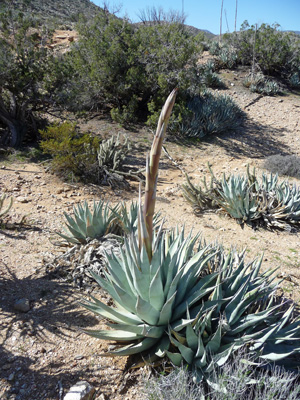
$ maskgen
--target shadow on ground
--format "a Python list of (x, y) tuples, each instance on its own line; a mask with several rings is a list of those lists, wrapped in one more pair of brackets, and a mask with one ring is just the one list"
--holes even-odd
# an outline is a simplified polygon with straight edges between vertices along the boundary
[[(87, 314), (84, 309), (78, 307), (78, 302), (84, 295), (77, 294), (74, 288), (62, 282), (50, 280), (47, 275), (35, 277), (34, 275), (20, 279), (5, 265), (1, 265), (0, 280), (0, 323), (1, 335), (0, 356), (0, 370), (1, 374), (0, 387), (0, 399), (28, 400), (39, 399), (58, 399), (63, 398), (58, 394), (63, 392), (62, 388), (68, 388), (83, 377), (92, 380), (93, 372), (87, 368), (83, 367), (76, 363), (72, 365), (66, 365), (64, 358), (64, 349), (56, 349), (55, 342), (55, 336), (62, 336), (67, 340), (72, 335), (72, 340), (83, 334), (78, 328), (91, 328), (100, 322), (94, 316)], [(46, 348), (62, 352), (55, 365), (49, 360), (43, 364), (40, 362), (45, 350), (36, 350), (27, 354), (28, 341), (41, 344)], [(30, 303), (30, 309), (27, 313), (15, 310), (14, 305), (17, 299), (27, 298)], [(12, 348), (12, 343), (16, 351), (8, 350)], [(22, 344), (25, 339), (26, 346)]]
[(291, 148), (282, 142), (280, 138), (285, 132), (285, 130), (267, 126), (250, 120), (245, 122), (244, 126), (240, 128), (238, 132), (234, 133), (230, 132), (222, 135), (218, 135), (210, 138), (204, 138), (204, 143), (213, 143), (225, 149), (226, 153), (230, 156), (237, 158), (245, 157), (252, 158), (264, 158), (274, 154), (287, 155), (291, 155)]

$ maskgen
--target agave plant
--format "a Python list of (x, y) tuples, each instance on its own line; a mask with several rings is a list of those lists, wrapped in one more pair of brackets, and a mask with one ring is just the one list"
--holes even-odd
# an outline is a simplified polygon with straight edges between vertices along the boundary
[(169, 328), (169, 335), (173, 350), (165, 352), (171, 360), (173, 364), (179, 366), (186, 363), (193, 372), (195, 380), (202, 380), (204, 376), (209, 381), (211, 372), (215, 369), (224, 365), (232, 354), (242, 347), (247, 347), (248, 354), (254, 357), (258, 363), (270, 365), (275, 362), (283, 362), (286, 367), (292, 369), (298, 366), (289, 356), (300, 352), (300, 319), (294, 317), (294, 304), (289, 305), (277, 299), (275, 293), (279, 284), (274, 284), (273, 269), (260, 275), (261, 259), (253, 262), (249, 265), (245, 264), (243, 254), (238, 257), (238, 267), (233, 267), (234, 252), (229, 253), (226, 258), (221, 248), (218, 254), (218, 263), (219, 273), (215, 289), (201, 306), (188, 313), (189, 323), (182, 328), (176, 329)]
[(128, 137), (125, 138), (123, 143), (120, 139), (120, 134), (118, 134), (117, 137), (113, 136), (110, 138), (102, 142), (99, 147), (98, 154), (98, 159), (99, 167), (105, 169), (109, 171), (122, 171), (124, 162), (128, 153), (131, 151), (131, 146)]
[(118, 207), (118, 205), (111, 209), (108, 204), (103, 201), (95, 202), (94, 200), (93, 211), (90, 210), (86, 200), (83, 205), (79, 204), (73, 208), (74, 214), (74, 218), (69, 215), (68, 213), (64, 212), (65, 217), (67, 221), (66, 223), (66, 227), (63, 227), (65, 234), (57, 232), (58, 235), (70, 243), (77, 244), (85, 244), (88, 238), (98, 238), (104, 236), (105, 234), (113, 231), (115, 227), (113, 222), (115, 221)]
[(269, 229), (277, 228), (288, 230), (299, 228), (300, 214), (300, 189), (295, 186), (290, 186), (288, 182), (278, 182), (278, 175), (269, 175), (263, 174), (259, 181), (256, 175), (254, 168), (251, 174), (248, 165), (247, 170), (247, 176), (231, 175), (227, 178), (224, 173), (222, 180), (218, 180), (214, 175), (210, 167), (211, 179), (210, 187), (207, 186), (205, 179), (203, 179), (203, 187), (192, 184), (187, 174), (186, 179), (187, 183), (182, 187), (184, 196), (188, 202), (192, 204), (195, 214), (197, 215), (206, 209), (219, 209), (224, 211), (229, 215), (240, 223), (249, 222), (262, 225)]
[[(119, 236), (136, 233), (138, 228), (138, 206), (137, 202), (132, 202), (128, 208), (125, 203), (119, 203), (113, 207), (103, 201), (99, 201), (98, 203), (94, 202), (93, 210), (91, 211), (86, 201), (83, 205), (79, 204), (73, 208), (74, 214), (74, 218), (65, 212), (64, 214), (67, 221), (66, 226), (63, 228), (66, 234), (56, 232), (57, 234), (70, 243), (77, 244), (85, 244), (88, 238), (91, 239), (103, 237), (108, 233), (112, 233)], [(156, 228), (160, 220), (160, 213), (155, 213), (153, 221), (153, 227)]]
[[(182, 328), (190, 320), (186, 320), (187, 309), (213, 291), (216, 284), (218, 273), (215, 272), (199, 280), (201, 274), (215, 253), (212, 249), (205, 247), (193, 254), (193, 249), (197, 237), (190, 237), (184, 238), (183, 230), (180, 234), (167, 233), (154, 237), (153, 256), (150, 263), (145, 245), (140, 252), (136, 236), (125, 240), (124, 247), (119, 257), (107, 255), (107, 270), (104, 278), (94, 275), (95, 280), (110, 294), (114, 302), (115, 308), (109, 307), (95, 298), (82, 304), (87, 308), (112, 322), (107, 324), (112, 330), (85, 331), (95, 337), (107, 340), (115, 340), (119, 342), (126, 342), (125, 346), (110, 352), (111, 355), (128, 355), (141, 353), (148, 358), (162, 355), (169, 346), (168, 329), (169, 325), (174, 329)], [(147, 354), (142, 353), (147, 350)]]
[(187, 107), (190, 111), (186, 119), (184, 118), (181, 126), (180, 133), (185, 136), (191, 138), (201, 138), (207, 135), (216, 134), (221, 134), (230, 131), (234, 131), (239, 128), (245, 115), (242, 111), (233, 101), (229, 96), (220, 95), (215, 96), (207, 91), (203, 96), (196, 96), (191, 99), (187, 105)]

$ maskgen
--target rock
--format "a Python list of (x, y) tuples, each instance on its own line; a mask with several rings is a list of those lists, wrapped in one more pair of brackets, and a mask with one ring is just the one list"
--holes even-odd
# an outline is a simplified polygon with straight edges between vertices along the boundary
[(16, 202), (17, 201), (21, 203), (28, 203), (29, 201), (26, 197), (20, 196), (16, 198)]
[(17, 311), (24, 312), (28, 312), (30, 309), (30, 303), (28, 299), (27, 298), (23, 298), (18, 300), (14, 303), (14, 309)]
[(80, 381), (75, 384), (75, 385), (71, 387), (68, 393), (64, 396), (64, 400), (92, 400), (95, 393), (95, 388), (87, 382), (85, 381)]
[(106, 399), (103, 393), (101, 395), (100, 393), (100, 397), (99, 395), (95, 400), (106, 400)]
[(15, 376), (15, 373), (14, 372), (10, 374), (8, 378), (8, 381), (13, 381)]

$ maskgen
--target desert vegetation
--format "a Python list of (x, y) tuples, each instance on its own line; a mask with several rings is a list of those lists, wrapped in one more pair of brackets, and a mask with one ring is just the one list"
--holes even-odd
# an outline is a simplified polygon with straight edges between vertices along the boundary
[[(49, 23), (40, 15), (39, 2), (31, 1), (35, 14), (26, 12), (26, 0), (6, 0), (0, 7), (0, 142), (4, 162), (9, 153), (16, 154), (30, 143), (46, 169), (48, 177), (71, 187), (98, 189), (92, 205), (86, 199), (73, 201), (71, 208), (58, 207), (64, 217), (61, 228), (51, 232), (51, 242), (59, 246), (60, 252), (43, 268), (47, 277), (72, 282), (80, 288), (80, 309), (103, 320), (88, 324), (84, 318), (80, 326), (87, 338), (101, 339), (101, 351), (107, 357), (128, 357), (128, 365), (138, 369), (146, 365), (152, 376), (148, 379), (143, 378), (137, 395), (150, 400), (191, 398), (196, 399), (295, 399), (299, 397), (300, 324), (297, 299), (286, 297), (274, 265), (265, 268), (262, 256), (248, 261), (246, 250), (235, 249), (232, 238), (224, 245), (178, 227), (167, 226), (157, 208), (160, 173), (167, 180), (169, 171), (159, 167), (165, 142), (181, 154), (166, 153), (174, 169), (178, 167), (183, 174), (176, 197), (184, 196), (199, 221), (208, 211), (237, 220), (239, 229), (267, 230), (274, 236), (295, 234), (299, 231), (300, 211), (299, 185), (291, 181), (292, 177), (299, 178), (298, 155), (285, 151), (262, 158), (260, 168), (268, 171), (260, 175), (248, 166), (246, 172), (215, 174), (209, 162), (207, 175), (203, 168), (198, 182), (191, 175), (198, 167), (186, 173), (185, 154), (204, 152), (224, 136), (231, 147), (242, 136), (239, 157), (245, 144), (242, 134), (248, 119), (247, 108), (265, 96), (298, 95), (300, 75), (300, 38), (292, 33), (282, 32), (277, 25), (249, 26), (246, 21), (239, 32), (224, 35), (219, 42), (185, 27), (183, 15), (153, 9), (141, 14), (141, 24), (136, 24), (85, 2), (74, 2), (68, 11), (60, 7), (49, 15)], [(0, 227), (8, 241), (15, 239), (6, 222), (11, 217), (13, 201), (26, 204), (27, 198), (17, 196), (23, 181), (17, 182), (10, 196), (1, 188), (0, 207)], [(242, 71), (241, 87), (251, 98), (241, 106), (228, 93), (232, 82), (229, 78)], [(75, 29), (79, 36), (65, 47), (53, 47), (53, 31), (58, 28)], [(97, 118), (109, 125), (109, 131), (83, 128)], [(130, 194), (138, 192), (138, 201), (125, 202), (116, 198)], [(12, 386), (7, 393), (13, 395), (15, 376), (11, 373), (6, 381)], [(188, 209), (183, 205), (177, 218), (183, 222)], [(145, 139), (140, 133), (140, 126), (147, 127), (150, 139)], [(112, 201), (107, 201), (101, 193), (111, 193)], [(14, 359), (3, 349), (5, 359)], [(64, 266), (75, 269), (72, 276)], [(263, 147), (276, 146), (270, 141)], [(51, 1), (47, 6), (51, 11), (54, 6)], [(47, 194), (56, 198), (60, 192)], [(175, 196), (167, 203), (171, 208)], [(153, 145), (148, 155), (149, 141)], [(4, 370), (11, 368), (8, 361)]]

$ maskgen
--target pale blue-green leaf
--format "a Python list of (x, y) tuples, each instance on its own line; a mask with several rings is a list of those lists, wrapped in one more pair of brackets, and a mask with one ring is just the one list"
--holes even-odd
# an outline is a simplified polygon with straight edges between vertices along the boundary
[(153, 307), (150, 303), (144, 300), (139, 296), (137, 296), (137, 302), (136, 300), (135, 310), (137, 314), (142, 320), (151, 325), (157, 325), (158, 319), (159, 321), (160, 312)]
[(168, 351), (164, 352), (166, 353), (168, 357), (174, 365), (180, 367), (182, 365), (183, 359), (182, 355), (179, 353), (173, 353)]
[(89, 330), (83, 330), (85, 333), (91, 336), (101, 339), (105, 340), (124, 341), (126, 342), (143, 338), (143, 336), (142, 335), (138, 335), (134, 333), (122, 331), (123, 330), (101, 330), (97, 331)]
[(192, 349), (194, 353), (196, 353), (198, 348), (198, 337), (194, 331), (190, 323), (186, 328), (186, 338), (188, 346)]
[[(163, 334), (165, 329), (163, 328), (165, 327), (160, 327), (152, 326), (144, 324), (142, 325), (122, 324), (118, 324), (117, 327), (119, 331), (124, 331), (134, 333), (144, 337), (160, 338)], [(107, 326), (112, 327), (110, 328), (115, 329), (116, 325), (108, 323)]]
[(172, 314), (173, 310), (173, 307), (176, 296), (176, 291), (171, 298), (167, 300), (167, 301), (164, 305), (160, 313), (158, 324), (159, 326), (162, 325), (164, 326), (170, 323), (172, 319), (173, 321), (174, 319)]
[(123, 347), (119, 349), (115, 350), (109, 352), (108, 355), (119, 356), (127, 356), (140, 353), (147, 350), (148, 351), (153, 346), (157, 343), (157, 339), (151, 338), (146, 338), (139, 342), (139, 343), (126, 346)]
[(165, 302), (165, 298), (163, 288), (162, 279), (160, 269), (158, 269), (150, 284), (149, 291), (149, 301), (154, 308), (160, 312)]

